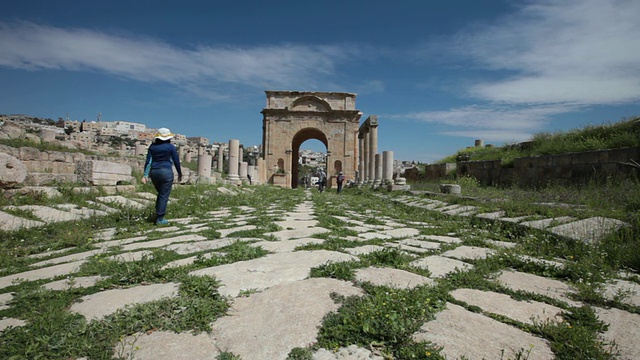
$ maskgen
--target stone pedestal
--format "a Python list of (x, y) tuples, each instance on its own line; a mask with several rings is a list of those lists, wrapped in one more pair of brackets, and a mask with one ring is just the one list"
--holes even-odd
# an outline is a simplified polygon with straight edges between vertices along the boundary
[(148, 147), (146, 145), (142, 144), (136, 144), (135, 147), (135, 153), (134, 153), (136, 157), (141, 156), (146, 156), (147, 151)]

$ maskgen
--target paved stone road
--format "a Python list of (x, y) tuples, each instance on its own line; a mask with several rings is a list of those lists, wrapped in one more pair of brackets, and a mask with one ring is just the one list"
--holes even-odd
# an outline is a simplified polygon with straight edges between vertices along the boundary
[[(129, 239), (112, 240), (116, 229), (108, 229), (99, 234), (103, 241), (97, 244), (95, 250), (68, 255), (54, 252), (38, 256), (62, 255), (33, 264), (33, 270), (0, 278), (0, 292), (17, 280), (33, 281), (68, 274), (71, 278), (81, 264), (112, 245), (122, 245), (122, 253), (113, 257), (122, 261), (135, 261), (149, 254), (150, 249), (165, 248), (185, 255), (206, 252), (211, 253), (236, 241), (245, 241), (268, 250), (268, 255), (257, 259), (195, 270), (191, 275), (214, 276), (222, 282), (220, 293), (234, 299), (230, 312), (212, 324), (213, 334), (178, 334), (161, 331), (136, 335), (124, 339), (116, 346), (116, 352), (137, 359), (214, 359), (222, 351), (231, 352), (245, 359), (284, 359), (293, 347), (305, 347), (315, 342), (318, 328), (324, 316), (338, 308), (329, 294), (359, 295), (363, 292), (353, 283), (333, 279), (308, 277), (310, 269), (325, 263), (357, 260), (359, 255), (389, 247), (398, 248), (417, 257), (411, 265), (428, 269), (432, 276), (426, 277), (402, 270), (386, 268), (359, 269), (357, 280), (403, 288), (435, 283), (437, 279), (457, 270), (474, 271), (468, 260), (493, 256), (499, 247), (510, 248), (516, 244), (487, 240), (486, 246), (465, 246), (459, 238), (449, 235), (419, 235), (420, 229), (437, 227), (437, 224), (414, 222), (409, 226), (392, 218), (378, 218), (384, 225), (371, 225), (362, 221), (362, 214), (351, 212), (341, 219), (359, 235), (348, 238), (355, 241), (383, 239), (384, 245), (363, 245), (344, 252), (323, 250), (295, 251), (296, 246), (323, 242), (312, 236), (328, 231), (318, 226), (313, 204), (308, 197), (292, 212), (284, 215), (274, 207), (273, 214), (282, 214), (278, 224), (283, 230), (271, 233), (271, 240), (225, 237), (234, 232), (256, 228), (247, 224), (253, 208), (242, 208), (243, 215), (232, 214), (231, 209), (220, 209), (211, 212), (200, 223), (187, 218), (174, 221), (185, 225), (163, 228), (166, 237), (150, 240), (143, 234)], [(446, 308), (414, 334), (414, 339), (430, 341), (444, 348), (441, 353), (449, 358), (486, 359), (512, 358), (522, 349), (530, 351), (528, 359), (553, 359), (554, 355), (545, 340), (512, 326), (448, 302)], [(605, 233), (625, 224), (611, 219), (596, 218), (578, 221), (571, 218), (543, 219), (505, 218), (503, 213), (478, 214), (476, 208), (410, 196), (390, 200), (455, 216), (470, 216), (518, 223), (522, 225), (588, 241), (595, 241)], [(504, 294), (461, 288), (450, 293), (453, 298), (493, 314), (524, 323), (539, 321), (560, 321), (561, 308), (535, 301), (517, 301)], [(129, 305), (178, 296), (178, 283), (142, 285), (126, 289), (107, 290), (86, 296), (68, 310), (91, 319), (99, 319)], [(135, 199), (116, 196), (101, 198), (102, 204), (94, 209), (79, 209), (73, 206), (59, 206), (55, 209), (40, 207), (29, 208), (41, 221), (23, 219), (0, 211), (1, 228), (7, 229), (86, 217), (113, 210), (108, 203), (139, 207), (149, 201), (147, 193)], [(597, 309), (596, 313), (610, 326), (601, 338), (617, 343), (622, 359), (640, 359), (640, 316), (619, 309)], [(517, 271), (505, 270), (496, 275), (496, 281), (509, 288), (536, 293), (563, 301), (572, 306), (583, 305), (570, 299), (571, 286), (559, 281)], [(350, 346), (336, 351), (320, 350), (315, 353), (314, 359), (383, 359), (380, 355), (367, 349)], [(625, 290), (631, 295), (624, 301), (640, 307), (640, 285), (621, 280), (608, 285), (606, 292), (610, 297)], [(195, 233), (207, 227), (207, 222), (221, 220), (231, 224), (220, 239), (210, 240)], [(46, 288), (61, 290), (74, 286), (92, 286), (101, 277), (77, 278), (73, 282), (61, 281), (47, 283)], [(26, 325), (21, 319), (1, 319), (0, 329)], [(196, 260), (195, 255), (169, 263), (165, 267), (184, 266)], [(0, 309), (11, 306), (12, 294), (0, 293)], [(444, 244), (449, 251), (439, 251)], [(563, 266), (550, 261), (550, 266)]]

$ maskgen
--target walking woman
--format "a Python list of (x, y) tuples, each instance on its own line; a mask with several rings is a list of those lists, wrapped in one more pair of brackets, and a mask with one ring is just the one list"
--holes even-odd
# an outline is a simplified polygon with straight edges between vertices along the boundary
[(160, 128), (156, 133), (153, 144), (149, 147), (145, 163), (145, 172), (142, 180), (144, 184), (150, 178), (154, 186), (158, 193), (156, 201), (156, 225), (165, 225), (169, 223), (164, 217), (166, 213), (167, 204), (174, 179), (173, 171), (172, 167), (175, 166), (178, 176), (178, 182), (182, 181), (182, 174), (180, 162), (178, 154), (174, 145), (170, 143), (174, 135), (166, 128)]

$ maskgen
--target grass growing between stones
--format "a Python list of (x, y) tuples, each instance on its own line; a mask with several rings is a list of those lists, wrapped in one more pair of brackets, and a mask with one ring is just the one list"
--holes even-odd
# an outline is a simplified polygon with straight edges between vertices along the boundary
[[(357, 222), (372, 226), (381, 226), (391, 220), (418, 229), (421, 235), (455, 236), (462, 240), (461, 244), (442, 244), (439, 249), (428, 253), (415, 253), (389, 248), (360, 255), (356, 261), (323, 264), (311, 270), (310, 277), (326, 277), (350, 281), (364, 290), (364, 295), (357, 297), (333, 297), (342, 307), (325, 317), (315, 345), (291, 352), (289, 359), (307, 359), (311, 350), (321, 347), (332, 349), (356, 344), (397, 359), (444, 359), (436, 345), (412, 340), (412, 334), (444, 309), (446, 302), (452, 302), (548, 340), (557, 358), (564, 359), (588, 358), (611, 359), (616, 351), (597, 337), (605, 328), (589, 307), (573, 307), (560, 300), (537, 294), (510, 289), (495, 282), (498, 271), (510, 269), (564, 281), (578, 289), (572, 298), (588, 305), (613, 307), (640, 314), (638, 307), (624, 303), (623, 295), (612, 299), (602, 296), (602, 284), (622, 270), (632, 271), (627, 280), (638, 282), (640, 247), (637, 242), (637, 227), (622, 230), (595, 244), (586, 244), (557, 237), (545, 232), (524, 229), (518, 226), (463, 217), (457, 218), (391, 201), (402, 194), (389, 194), (358, 189), (346, 189), (342, 194), (312, 192), (316, 220), (330, 232), (317, 235), (324, 243), (301, 246), (297, 250), (329, 250), (342, 252), (359, 246), (392, 243), (399, 239), (358, 241), (350, 239), (359, 232), (348, 228)], [(90, 258), (79, 270), (78, 276), (100, 275), (105, 277), (92, 287), (57, 291), (41, 289), (44, 280), (15, 284), (0, 291), (16, 293), (9, 309), (0, 310), (0, 317), (16, 317), (27, 321), (27, 326), (8, 329), (0, 333), (0, 358), (72, 358), (84, 356), (106, 360), (114, 355), (114, 347), (123, 337), (148, 331), (209, 331), (211, 323), (226, 312), (231, 303), (217, 293), (218, 283), (214, 278), (189, 276), (189, 271), (266, 256), (267, 252), (244, 241), (237, 241), (214, 251), (183, 255), (164, 249), (153, 249), (139, 261), (125, 262), (110, 259), (122, 249), (119, 245)], [(264, 233), (281, 230), (275, 223), (306, 199), (304, 191), (255, 186), (252, 192), (239, 192), (235, 195), (223, 195), (212, 186), (176, 186), (168, 209), (172, 218), (190, 218), (192, 223), (207, 226), (193, 232), (212, 240), (220, 238), (220, 229), (229, 228), (236, 217), (251, 214), (246, 221), (258, 229), (238, 231), (235, 235), (276, 240)], [(140, 210), (127, 210), (105, 216), (0, 234), (0, 277), (28, 270), (29, 265), (56, 255), (32, 260), (26, 255), (66, 249), (71, 253), (95, 249), (96, 234), (105, 229), (116, 228), (115, 239), (145, 236), (147, 240), (173, 236), (145, 221), (152, 208)], [(485, 259), (465, 260), (475, 267), (470, 271), (457, 271), (437, 280), (433, 286), (421, 286), (411, 289), (397, 289), (354, 281), (358, 269), (374, 266), (398, 269), (429, 277), (430, 271), (410, 265), (414, 260), (456, 248), (461, 245), (491, 247), (496, 253)], [(179, 297), (134, 306), (101, 319), (89, 321), (67, 309), (84, 296), (106, 290), (170, 282), (180, 283)], [(562, 323), (523, 324), (456, 300), (448, 293), (461, 288), (498, 292), (519, 300), (545, 302), (564, 310)], [(174, 268), (164, 268), (167, 263), (196, 255), (194, 263)], [(497, 240), (515, 244), (514, 248), (504, 249), (491, 244), (487, 240)], [(528, 213), (526, 201), (521, 200), (512, 213)], [(94, 198), (88, 195), (65, 198), (81, 204)], [(229, 215), (214, 219), (208, 212), (229, 209)], [(525, 255), (563, 264), (558, 266), (528, 259)], [(495, 204), (466, 200), (471, 204), (493, 209)], [(50, 200), (39, 198), (19, 202), (45, 204)], [(223, 353), (218, 358), (238, 359), (233, 353)], [(184, 224), (175, 224), (177, 233), (188, 230)]]

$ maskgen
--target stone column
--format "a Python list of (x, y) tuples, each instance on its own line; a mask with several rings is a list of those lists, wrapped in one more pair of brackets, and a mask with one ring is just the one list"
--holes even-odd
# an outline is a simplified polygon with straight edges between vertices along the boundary
[(135, 147), (135, 156), (146, 156), (146, 152), (148, 147), (143, 144), (136, 144)]
[(211, 176), (211, 168), (212, 156), (208, 154), (204, 153), (204, 154), (198, 156), (198, 169), (197, 176), (200, 177), (205, 177), (210, 178)]
[(377, 143), (378, 139), (377, 128), (377, 124), (371, 124), (369, 128), (369, 161), (368, 159), (369, 168), (368, 172), (369, 176), (369, 184), (373, 184), (375, 177), (375, 169), (376, 165), (375, 162), (375, 158), (377, 151)]
[(364, 158), (363, 167), (363, 184), (367, 184), (370, 178), (369, 167), (369, 136), (368, 129), (364, 132), (363, 137), (363, 160)]
[(239, 140), (235, 139), (231, 139), (229, 142), (229, 148), (228, 171), (228, 178), (227, 176), (228, 181), (232, 183), (232, 184), (236, 184), (239, 179), (238, 171), (238, 167), (239, 163), (238, 160), (239, 144)]
[(243, 161), (239, 163), (239, 176), (241, 181), (249, 183), (248, 182), (247, 173), (248, 175), (248, 163), (244, 161)]
[(191, 151), (189, 151), (185, 154), (184, 161), (187, 162), (191, 162), (192, 160), (192, 155)]
[(186, 147), (184, 146), (180, 146), (178, 149), (178, 151), (179, 157), (181, 161), (184, 161), (186, 152)]
[(385, 185), (392, 184), (393, 176), (393, 161), (394, 163), (393, 155), (393, 151), (383, 151), (382, 180)]
[(266, 184), (268, 180), (267, 168), (265, 159), (261, 157), (262, 158), (258, 158), (257, 163), (257, 170), (256, 168), (257, 176), (258, 180), (260, 184)]
[(375, 154), (375, 167), (374, 186), (380, 186), (382, 182), (382, 155), (380, 154)]
[(364, 136), (358, 133), (358, 177), (357, 181), (358, 185), (362, 185), (363, 184), (364, 174)]
[(223, 171), (224, 153), (224, 148), (221, 143), (218, 148), (218, 152), (217, 161), (218, 159), (217, 165), (217, 169), (221, 174)]
[(249, 165), (247, 171), (248, 176), (252, 177), (251, 178), (251, 184), (255, 184), (256, 180), (256, 166), (254, 165)]

